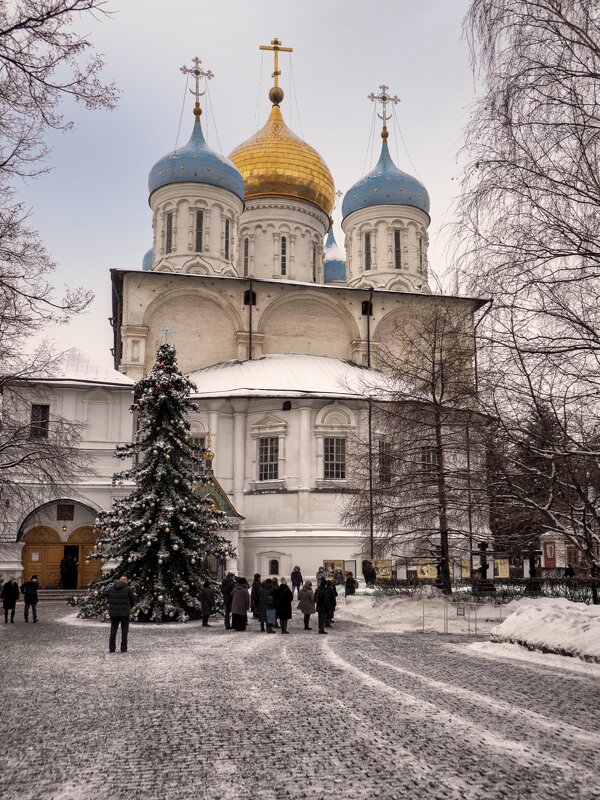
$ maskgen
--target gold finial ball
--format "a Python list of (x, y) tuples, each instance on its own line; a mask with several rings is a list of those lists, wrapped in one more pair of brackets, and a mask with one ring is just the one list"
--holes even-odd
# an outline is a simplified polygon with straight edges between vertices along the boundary
[(282, 101), (284, 97), (284, 92), (282, 88), (278, 86), (275, 86), (270, 89), (269, 94), (269, 98), (274, 105), (279, 105)]
[(205, 449), (203, 454), (205, 462), (206, 461), (211, 462), (213, 461), (215, 456), (213, 451), (209, 449)]

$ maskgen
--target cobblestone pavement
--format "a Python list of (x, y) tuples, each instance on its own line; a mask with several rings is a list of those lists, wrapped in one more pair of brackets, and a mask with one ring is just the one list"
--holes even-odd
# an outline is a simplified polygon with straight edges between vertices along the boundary
[(129, 654), (107, 654), (107, 625), (74, 622), (72, 611), (57, 603), (40, 605), (40, 625), (24, 625), (20, 606), (18, 624), (0, 626), (1, 709), (0, 790), (1, 800), (198, 800), (259, 798), (263, 800), (345, 798), (453, 800), (457, 798), (600, 798), (598, 767), (600, 756), (600, 675), (504, 658), (492, 659), (478, 655), (466, 637), (379, 633), (340, 619), (327, 637), (302, 631), (300, 618), (293, 619), (290, 636), (259, 634), (253, 622), (246, 633), (225, 632), (220, 624), (203, 630), (195, 625), (148, 629), (131, 626)]

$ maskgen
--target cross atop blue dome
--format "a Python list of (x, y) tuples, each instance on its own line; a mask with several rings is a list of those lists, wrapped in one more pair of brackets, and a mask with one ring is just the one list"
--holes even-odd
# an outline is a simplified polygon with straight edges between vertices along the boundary
[(342, 205), (342, 217), (345, 218), (353, 212), (363, 208), (380, 205), (403, 205), (415, 207), (429, 214), (430, 200), (427, 191), (421, 182), (397, 168), (391, 157), (386, 139), (384, 139), (379, 160), (374, 169), (352, 186), (345, 196)]
[(242, 176), (230, 160), (212, 150), (205, 141), (198, 115), (195, 121), (191, 137), (185, 145), (161, 158), (151, 169), (148, 182), (150, 195), (161, 186), (189, 182), (216, 186), (231, 192), (243, 201), (244, 195), (244, 186)]

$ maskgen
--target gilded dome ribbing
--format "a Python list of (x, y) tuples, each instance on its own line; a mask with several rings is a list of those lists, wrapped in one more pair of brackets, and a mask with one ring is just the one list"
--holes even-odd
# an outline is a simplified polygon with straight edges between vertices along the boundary
[(268, 120), (264, 127), (233, 151), (229, 157), (244, 178), (245, 200), (268, 196), (280, 196), (300, 199), (312, 203), (330, 216), (335, 200), (335, 189), (332, 176), (326, 164), (319, 154), (285, 125), (279, 105), (274, 105)]

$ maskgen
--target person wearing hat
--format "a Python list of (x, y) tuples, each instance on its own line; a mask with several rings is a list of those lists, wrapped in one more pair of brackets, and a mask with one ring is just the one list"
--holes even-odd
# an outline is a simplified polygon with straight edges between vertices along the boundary
[(128, 646), (128, 634), (131, 610), (135, 604), (135, 595), (132, 589), (128, 584), (128, 580), (126, 576), (121, 576), (108, 590), (108, 613), (111, 623), (111, 630), (109, 640), (109, 653), (114, 653), (116, 650), (116, 640), (119, 624), (121, 627), (121, 642), (120, 649), (122, 653), (127, 652)]
[(14, 576), (4, 583), (0, 596), (3, 602), (3, 606), (5, 615), (5, 623), (8, 623), (9, 612), (11, 617), (10, 622), (14, 623), (16, 604), (19, 597), (19, 586)]
[(247, 626), (247, 615), (250, 605), (250, 598), (247, 580), (243, 577), (238, 577), (237, 581), (232, 592), (231, 608), (232, 614), (232, 622), (234, 630), (238, 632), (245, 631)]
[(299, 603), (298, 607), (304, 616), (304, 630), (313, 630), (310, 626), (310, 616), (315, 613), (316, 610), (314, 598), (314, 593), (312, 589), (312, 582), (307, 579), (299, 594)]
[(38, 620), (37, 613), (38, 593), (39, 583), (37, 575), (33, 575), (30, 580), (22, 584), (21, 591), (24, 596), (24, 619), (27, 624), (29, 620), (29, 609), (31, 608), (33, 620), (33, 623), (37, 623)]

